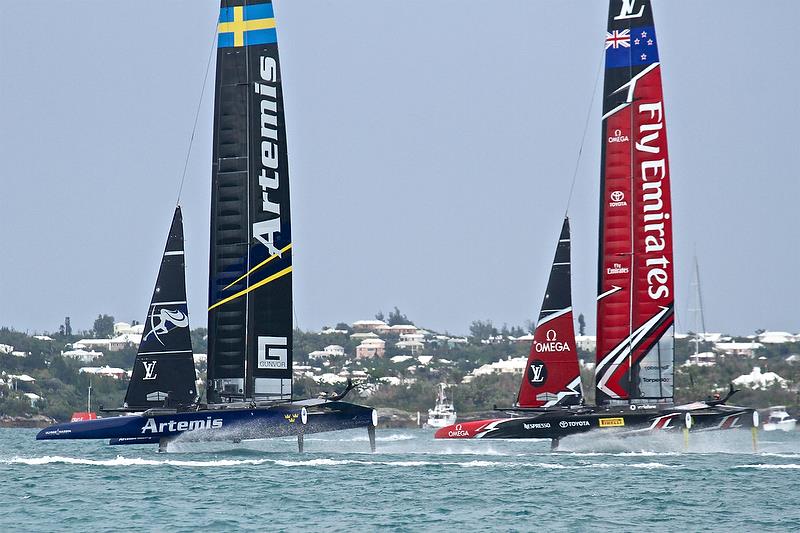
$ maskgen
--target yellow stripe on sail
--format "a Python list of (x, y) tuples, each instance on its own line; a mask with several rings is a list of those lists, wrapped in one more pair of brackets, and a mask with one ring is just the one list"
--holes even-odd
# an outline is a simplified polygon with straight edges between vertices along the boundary
[[(223, 291), (229, 288), (245, 278), (255, 271), (262, 267), (277, 257), (281, 257), (278, 255), (272, 255), (257, 265), (252, 268), (247, 272), (222, 289)], [(279, 251), (281, 255), (292, 248), (292, 244), (290, 243)]]
[(222, 300), (209, 307), (209, 311), (213, 309), (238, 298), (262, 286), (291, 273), (293, 267), (289, 266), (282, 270), (249, 287)]

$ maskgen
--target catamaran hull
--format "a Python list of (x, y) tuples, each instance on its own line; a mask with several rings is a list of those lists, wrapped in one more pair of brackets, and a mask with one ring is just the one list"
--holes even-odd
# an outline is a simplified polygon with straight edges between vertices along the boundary
[(37, 435), (37, 440), (96, 439), (110, 439), (113, 444), (138, 444), (155, 443), (185, 435), (188, 440), (207, 441), (257, 439), (291, 436), (363, 427), (374, 428), (377, 422), (377, 415), (373, 409), (344, 402), (326, 402), (309, 406), (299, 402), (263, 408), (221, 409), (209, 409), (161, 414), (139, 414), (57, 424), (41, 430)]
[(705, 431), (754, 427), (754, 409), (729, 406), (718, 406), (692, 410), (666, 409), (649, 410), (641, 409), (575, 410), (544, 411), (532, 415), (459, 423), (436, 431), (435, 438), (446, 439), (486, 438), (491, 439), (558, 439), (591, 431), (607, 431), (619, 436), (629, 436), (658, 431), (682, 429), (688, 426), (694, 431)]

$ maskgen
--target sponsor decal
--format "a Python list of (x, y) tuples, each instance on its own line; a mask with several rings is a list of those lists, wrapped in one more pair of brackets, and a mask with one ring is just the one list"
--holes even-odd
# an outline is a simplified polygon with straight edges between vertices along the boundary
[(621, 263), (614, 263), (612, 267), (607, 268), (607, 275), (622, 274), (628, 274), (630, 271), (628, 267), (624, 267)]
[(599, 419), (599, 427), (620, 427), (625, 426), (624, 418), (620, 417), (613, 418), (603, 418)]
[(58, 429), (54, 430), (50, 430), (45, 432), (46, 435), (58, 435), (69, 434), (73, 431), (70, 429)]
[(558, 423), (561, 428), (576, 427), (586, 427), (590, 426), (589, 421), (583, 420), (579, 420), (575, 421), (562, 421)]
[(270, 218), (252, 224), (252, 237), (266, 247), (269, 255), (281, 257), (281, 252), (275, 245), (275, 234), (281, 232), (281, 204), (271, 201), (280, 189), (279, 170), (279, 142), (277, 80), (278, 68), (276, 59), (268, 56), (260, 56), (260, 74), (262, 82), (254, 82), (254, 89), (259, 98), (257, 106), (260, 110), (260, 134), (261, 138), (260, 157), (260, 171), (258, 175), (258, 183), (262, 191), (261, 200), (262, 213)]
[(157, 361), (142, 361), (145, 371), (145, 376), (141, 379), (146, 380), (154, 380), (157, 378), (157, 374), (155, 373), (155, 369)]
[(167, 422), (157, 423), (154, 418), (148, 418), (141, 431), (142, 434), (148, 433), (157, 434), (167, 432), (190, 431), (202, 429), (220, 429), (223, 425), (223, 420), (219, 418), (214, 419), (207, 417), (206, 419), (177, 421), (171, 420)]
[(619, 207), (628, 206), (627, 201), (625, 201), (625, 197), (624, 192), (618, 190), (614, 190), (616, 191), (611, 192), (610, 197), (609, 207)]
[(657, 406), (653, 404), (630, 404), (629, 409), (633, 411), (638, 409), (642, 410), (655, 409), (657, 408)]
[(188, 328), (189, 323), (188, 319), (188, 315), (179, 309), (170, 310), (166, 308), (161, 308), (156, 314), (156, 307), (160, 304), (153, 304), (151, 311), (149, 315), (149, 320), (151, 329), (143, 339), (144, 343), (152, 334), (162, 346), (166, 343), (159, 336), (166, 334), (175, 329), (182, 328)]
[(544, 362), (538, 359), (531, 362), (528, 367), (527, 374), (529, 383), (534, 387), (540, 387), (544, 385), (547, 379), (548, 373), (547, 368)]
[(622, 0), (621, 7), (619, 15), (615, 16), (613, 20), (622, 20), (636, 18), (640, 18), (643, 14), (645, 7), (643, 4), (637, 12), (636, 7), (637, 0)]
[(294, 423), (300, 415), (298, 414), (300, 413), (288, 413), (284, 415), (284, 418), (290, 423)]
[[(613, 135), (608, 137), (608, 143), (626, 143), (630, 140), (628, 136), (623, 134), (621, 129), (615, 129)], [(625, 30), (626, 32), (629, 30)]]
[(665, 211), (662, 196), (662, 187), (667, 175), (666, 155), (661, 153), (660, 137), (664, 128), (662, 102), (639, 103), (638, 113), (644, 116), (639, 127), (640, 140), (636, 142), (636, 149), (640, 154), (641, 164), (640, 164), (642, 195), (641, 206), (644, 226), (645, 262), (647, 269), (646, 277), (648, 285), (647, 295), (653, 300), (670, 297), (669, 280), (670, 270), (666, 267), (671, 263), (663, 252), (667, 249), (666, 235), (670, 213)]
[(524, 429), (528, 430), (537, 429), (543, 429), (550, 428), (552, 424), (548, 423), (523, 423), (523, 425)]
[[(567, 341), (562, 342), (557, 339), (557, 334), (555, 330), (549, 329), (546, 334), (546, 341), (544, 342), (534, 341), (534, 351), (538, 353), (565, 352), (570, 351), (570, 347)], [(546, 371), (545, 369), (544, 379), (546, 379)]]
[(641, 377), (640, 379), (644, 382), (647, 383), (656, 383), (660, 382), (665, 383), (671, 382), (671, 378), (668, 377), (654, 378)]
[(448, 434), (449, 437), (469, 437), (469, 432), (463, 429), (463, 428), (462, 424), (457, 424), (454, 429), (449, 431)]
[(288, 369), (288, 364), (287, 337), (258, 336), (257, 339), (257, 365), (259, 369)]

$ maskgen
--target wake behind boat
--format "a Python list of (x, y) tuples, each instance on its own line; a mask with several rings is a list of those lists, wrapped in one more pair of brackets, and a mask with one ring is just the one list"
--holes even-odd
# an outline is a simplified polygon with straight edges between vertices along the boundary
[(584, 406), (572, 320), (570, 276), (569, 224), (565, 219), (516, 405), (504, 411), (513, 417), (458, 424), (437, 431), (436, 438), (550, 438), (555, 448), (563, 436), (599, 429), (625, 434), (682, 427), (698, 430), (758, 427), (757, 413), (753, 409), (725, 405), (734, 390), (720, 400), (674, 406), (674, 270), (670, 180), (659, 56), (650, 0), (610, 0), (605, 49), (605, 76), (602, 127), (600, 222), (597, 311), (597, 356), (595, 368), (595, 406)]
[(110, 439), (112, 444), (158, 443), (161, 449), (178, 436), (201, 440), (238, 440), (296, 435), (302, 452), (304, 434), (360, 427), (367, 428), (371, 446), (374, 451), (377, 413), (370, 408), (341, 401), (352, 388), (350, 384), (343, 393), (328, 398), (295, 400), (292, 391), (292, 250), (285, 120), (274, 15), (271, 0), (222, 0), (219, 17), (213, 151), (208, 328), (208, 403), (200, 403), (195, 380), (185, 286), (182, 213), (176, 207), (124, 406), (114, 411), (134, 414), (59, 424), (41, 430), (36, 439)]

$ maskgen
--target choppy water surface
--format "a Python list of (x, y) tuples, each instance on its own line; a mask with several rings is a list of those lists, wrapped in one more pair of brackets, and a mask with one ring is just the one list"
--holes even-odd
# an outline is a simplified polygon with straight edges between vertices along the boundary
[(0, 434), (0, 531), (109, 530), (127, 529), (185, 531), (237, 529), (267, 531), (296, 530), (498, 530), (502, 531), (593, 530), (653, 531), (796, 530), (800, 525), (796, 493), (800, 484), (800, 434), (760, 433), (759, 451), (753, 453), (750, 432), (738, 431), (692, 436), (687, 452), (680, 434), (621, 440), (590, 435), (564, 440), (560, 452), (552, 454), (546, 441), (435, 441), (428, 430), (378, 430), (378, 452), (370, 455), (365, 431), (347, 431), (306, 437), (305, 454), (297, 454), (292, 438), (253, 442), (176, 445), (166, 454), (158, 454), (154, 446), (111, 447), (96, 441), (35, 442), (35, 430), (1, 429)]

